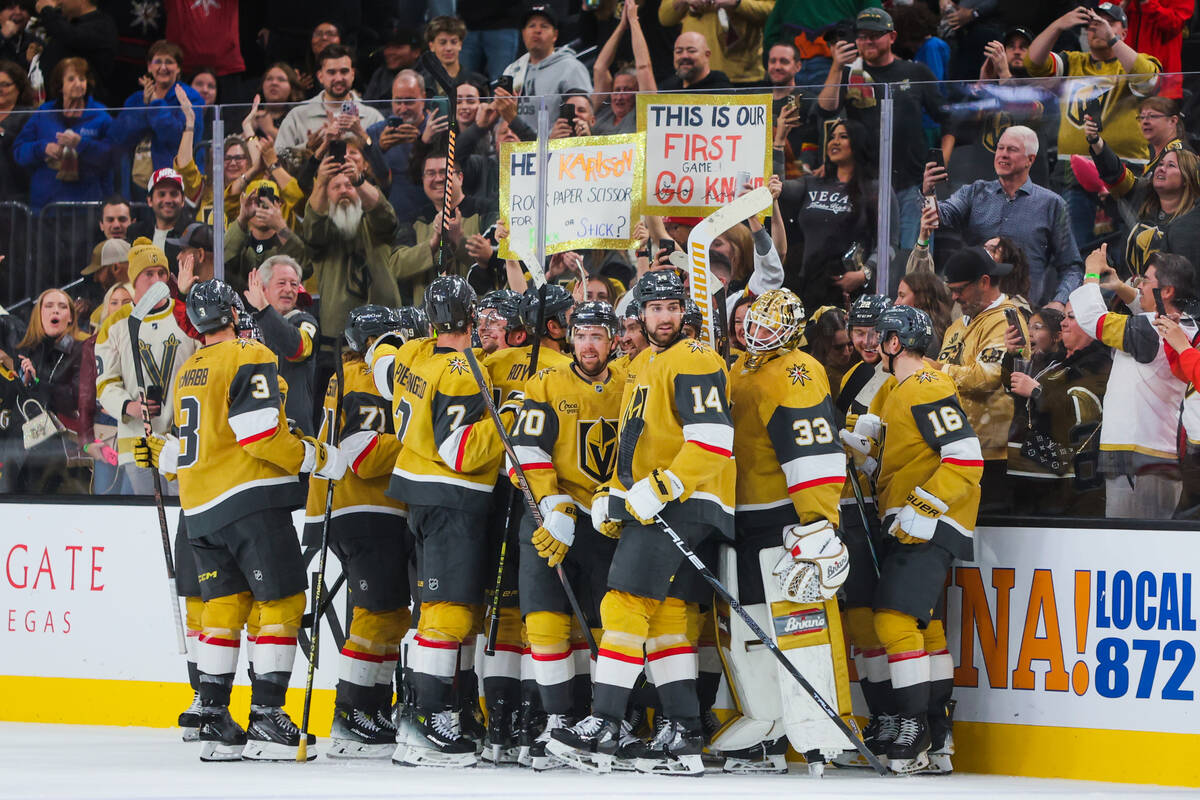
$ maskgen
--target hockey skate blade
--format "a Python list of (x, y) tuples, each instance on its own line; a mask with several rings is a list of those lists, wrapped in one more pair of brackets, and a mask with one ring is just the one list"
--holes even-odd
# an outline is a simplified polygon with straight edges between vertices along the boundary
[(704, 775), (705, 769), (701, 756), (697, 754), (668, 758), (664, 760), (656, 759), (636, 759), (634, 763), (635, 770), (646, 774), (656, 774), (698, 777)]
[(951, 762), (951, 755), (946, 753), (930, 753), (928, 757), (929, 762), (924, 768), (920, 770), (920, 774), (925, 775), (949, 775), (953, 773), (953, 766)]
[[(475, 767), (478, 763), (478, 759), (474, 752), (458, 753), (446, 753), (430, 748), (417, 745), (409, 744), (401, 759), (395, 763), (410, 767), (453, 768), (468, 768)], [(392, 761), (397, 761), (395, 755)], [(399, 755), (399, 747), (396, 754)]]
[[(274, 762), (293, 762), (297, 760), (297, 746), (281, 743), (249, 739), (242, 751), (242, 758), (248, 760)], [(311, 761), (317, 758), (317, 752), (314, 745), (310, 743), (306, 751), (306, 760)]]
[[(205, 762), (242, 761), (244, 745), (228, 745), (213, 741), (204, 741), (201, 747), (200, 760)], [(292, 757), (294, 759), (294, 749)]]
[(727, 757), (722, 767), (722, 771), (729, 774), (787, 774), (788, 770), (786, 755), (773, 755), (761, 760), (755, 760)]
[(547, 751), (569, 766), (588, 772), (599, 774), (604, 774), (612, 771), (614, 758), (612, 755), (600, 753), (591, 753), (577, 750), (565, 744), (553, 739), (547, 742)]
[(182, 741), (187, 742), (195, 742), (199, 741), (199, 727), (188, 727), (182, 729)]
[(565, 768), (569, 766), (557, 757), (548, 753), (542, 756), (530, 756), (528, 760), (530, 768), (535, 772), (544, 772), (552, 770)]
[(395, 745), (390, 743), (376, 744), (370, 744), (347, 739), (336, 739), (330, 738), (325, 749), (325, 754), (328, 758), (337, 759), (382, 759), (389, 758), (395, 750)]
[(517, 746), (506, 747), (498, 745), (490, 745), (484, 747), (480, 756), (480, 761), (483, 765), (494, 767), (509, 766), (519, 764), (521, 748)]
[(888, 768), (894, 773), (898, 775), (911, 775), (925, 770), (929, 764), (929, 755), (925, 752), (921, 752), (916, 758), (910, 759), (890, 759), (888, 763)]

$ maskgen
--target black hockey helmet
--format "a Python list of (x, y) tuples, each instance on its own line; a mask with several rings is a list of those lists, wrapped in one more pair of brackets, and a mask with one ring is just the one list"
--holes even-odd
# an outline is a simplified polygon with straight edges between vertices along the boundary
[(235, 324), (235, 331), (240, 338), (247, 338), (262, 342), (262, 333), (255, 317), (248, 311), (245, 303), (241, 296), (235, 292), (233, 306), (237, 313), (237, 320)]
[(689, 297), (685, 302), (685, 309), (681, 324), (684, 326), (691, 326), (698, 336), (703, 328), (703, 316), (701, 310), (697, 304)]
[(572, 331), (576, 328), (592, 326), (603, 327), (608, 330), (610, 337), (616, 337), (618, 328), (618, 322), (617, 317), (611, 305), (603, 301), (588, 301), (579, 305), (572, 314), (570, 327)]
[(646, 304), (656, 300), (676, 300), (683, 304), (687, 301), (687, 293), (679, 274), (673, 270), (656, 270), (645, 273), (634, 286), (634, 300), (638, 303), (639, 315), (643, 315)]
[(492, 291), (485, 295), (480, 301), (479, 308), (480, 312), (486, 309), (492, 310), (505, 321), (505, 331), (510, 332), (522, 329), (523, 323), (521, 314), (523, 298), (522, 294), (510, 289), (505, 288)]
[(883, 311), (892, 306), (893, 302), (889, 297), (876, 294), (865, 294), (856, 299), (850, 308), (847, 323), (848, 327), (874, 327)]
[(640, 317), (640, 305), (633, 293), (628, 293), (629, 300), (625, 305), (624, 309), (620, 315), (620, 320), (631, 319), (638, 320)]
[(475, 318), (476, 294), (465, 279), (455, 274), (437, 277), (426, 289), (424, 303), (427, 316), (432, 327), (437, 333), (451, 333), (466, 332)]
[[(574, 305), (574, 300), (565, 288), (557, 284), (547, 284), (544, 288), (545, 294), (545, 309), (543, 319), (543, 327), (541, 334), (546, 334), (545, 323), (551, 320), (557, 321), (565, 329), (567, 325), (567, 313)], [(521, 317), (522, 323), (526, 329), (532, 332), (536, 330), (539, 316), (538, 306), (540, 301), (538, 288), (530, 286), (521, 298)]]
[(188, 294), (185, 305), (188, 318), (197, 331), (202, 334), (214, 332), (234, 323), (233, 310), (238, 299), (235, 291), (227, 284), (215, 278), (195, 283)]
[(930, 317), (925, 311), (909, 306), (892, 306), (881, 312), (874, 328), (880, 333), (880, 342), (886, 342), (892, 333), (899, 337), (900, 343), (904, 348), (926, 354), (933, 340), (933, 325)]
[(398, 329), (406, 341), (413, 338), (423, 338), (430, 335), (430, 329), (429, 320), (424, 309), (417, 306), (404, 306), (391, 310), (397, 319)]
[(347, 344), (352, 351), (361, 353), (366, 350), (370, 339), (391, 331), (399, 331), (399, 320), (395, 310), (381, 305), (367, 304), (353, 309), (349, 313), (344, 333)]

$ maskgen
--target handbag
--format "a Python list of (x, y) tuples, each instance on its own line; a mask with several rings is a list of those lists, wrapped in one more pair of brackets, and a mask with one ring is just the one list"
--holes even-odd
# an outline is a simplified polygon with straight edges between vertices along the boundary
[(1021, 446), (1020, 453), (1022, 457), (1031, 461), (1059, 476), (1065, 475), (1071, 465), (1074, 454), (1072, 448), (1061, 444), (1048, 435), (1037, 431), (1030, 430)]
[[(60, 434), (65, 428), (55, 415), (47, 411), (40, 401), (33, 398), (28, 398), (19, 405), (20, 412), (25, 421), (22, 425), (23, 442), (26, 450), (30, 450)], [(31, 404), (37, 410), (32, 416), (25, 409)]]

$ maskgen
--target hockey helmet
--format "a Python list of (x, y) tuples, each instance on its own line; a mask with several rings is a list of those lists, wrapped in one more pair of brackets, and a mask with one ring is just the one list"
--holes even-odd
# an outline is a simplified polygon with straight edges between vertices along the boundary
[(476, 294), (465, 279), (456, 275), (445, 275), (437, 278), (426, 288), (424, 302), (427, 315), (434, 330), (439, 333), (451, 333), (466, 332), (475, 318)]
[(570, 327), (573, 332), (575, 328), (595, 326), (605, 328), (609, 333), (610, 337), (616, 337), (618, 329), (618, 321), (615, 313), (609, 303), (601, 301), (589, 301), (580, 305), (572, 314)]
[(690, 297), (685, 300), (685, 309), (681, 324), (686, 327), (691, 326), (695, 333), (695, 335), (699, 335), (703, 327), (703, 316), (701, 310), (697, 304)]
[(247, 309), (242, 297), (235, 292), (233, 306), (237, 313), (237, 319), (235, 323), (235, 331), (239, 337), (262, 341), (262, 332), (255, 318)]
[[(545, 308), (542, 325), (542, 335), (546, 334), (545, 323), (554, 319), (565, 329), (567, 325), (567, 312), (575, 305), (572, 296), (559, 284), (546, 284), (544, 288), (545, 296)], [(530, 286), (523, 295), (521, 301), (521, 317), (524, 327), (531, 332), (536, 330), (538, 322), (540, 297), (539, 299), (539, 289)]]
[(417, 306), (403, 306), (392, 310), (398, 322), (398, 330), (404, 337), (406, 341), (413, 338), (423, 338), (430, 335), (430, 329), (429, 320), (424, 309)]
[(687, 292), (680, 276), (675, 270), (656, 270), (645, 273), (634, 286), (634, 300), (637, 304), (639, 315), (644, 315), (645, 306), (651, 301), (660, 300), (676, 300), (683, 304), (687, 301)]
[(523, 328), (523, 323), (521, 315), (522, 295), (515, 291), (506, 288), (492, 291), (487, 294), (480, 300), (479, 309), (481, 315), (485, 310), (489, 310), (504, 320), (506, 332), (512, 332)]
[(395, 310), (381, 305), (368, 304), (357, 307), (349, 312), (344, 333), (347, 344), (352, 351), (360, 353), (365, 351), (371, 338), (392, 331), (398, 331), (400, 327), (398, 316)]
[(896, 334), (903, 348), (926, 354), (933, 340), (933, 326), (930, 316), (923, 310), (908, 306), (892, 306), (881, 313), (875, 326), (880, 335), (880, 341), (885, 343), (892, 334)]
[(799, 297), (787, 289), (775, 289), (764, 293), (751, 304), (744, 319), (744, 332), (747, 351), (753, 356), (761, 357), (777, 351), (795, 349), (805, 322), (805, 310)]
[(196, 283), (189, 292), (185, 305), (188, 319), (198, 332), (202, 334), (214, 332), (234, 323), (233, 310), (238, 299), (234, 290), (227, 284), (215, 278)]
[(856, 299), (849, 309), (847, 327), (874, 327), (881, 313), (893, 304), (891, 298), (876, 294), (865, 294)]

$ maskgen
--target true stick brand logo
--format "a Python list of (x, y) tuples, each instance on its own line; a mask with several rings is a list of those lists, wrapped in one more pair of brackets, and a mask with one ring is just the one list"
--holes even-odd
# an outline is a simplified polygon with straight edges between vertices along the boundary
[(773, 616), (773, 621), (776, 637), (803, 634), (824, 630), (827, 624), (825, 611), (820, 608), (802, 609), (786, 614)]

